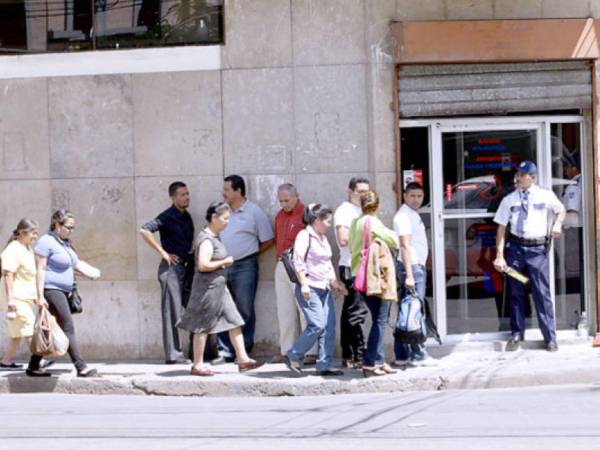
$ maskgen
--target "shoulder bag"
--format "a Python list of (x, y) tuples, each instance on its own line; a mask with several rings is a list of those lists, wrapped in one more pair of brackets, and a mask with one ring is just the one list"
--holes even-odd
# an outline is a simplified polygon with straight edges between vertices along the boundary
[[(299, 281), (297, 277), (293, 261), (294, 254), (293, 246), (284, 251), (281, 256), (281, 260), (283, 264), (287, 274), (289, 278), (292, 283), (298, 283)], [(306, 252), (304, 256), (305, 263), (310, 249), (312, 238), (311, 234), (307, 231), (309, 237), (309, 241), (308, 246)]]
[(371, 243), (371, 221), (369, 217), (366, 217), (363, 223), (362, 243), (360, 264), (354, 281), (354, 289), (359, 292), (366, 293), (367, 291), (367, 278), (368, 264), (369, 250)]

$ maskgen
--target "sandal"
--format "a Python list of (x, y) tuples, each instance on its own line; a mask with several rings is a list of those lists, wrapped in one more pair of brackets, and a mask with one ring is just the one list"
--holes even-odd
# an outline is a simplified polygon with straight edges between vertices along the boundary
[(376, 367), (363, 367), (362, 369), (364, 377), (367, 378), (375, 376), (382, 376), (386, 375), (386, 372), (381, 369), (382, 368), (378, 366)]
[(378, 367), (387, 374), (396, 374), (398, 371), (392, 368), (389, 364), (385, 363), (384, 363)]
[(200, 376), (214, 376), (214, 372), (209, 368), (202, 368), (198, 369), (192, 366), (191, 371), (191, 375)]
[(251, 359), (247, 360), (249, 361), (243, 362), (239, 362), (237, 363), (239, 372), (245, 372), (247, 371), (256, 369), (260, 367), (264, 364), (263, 362), (259, 362), (255, 360)]

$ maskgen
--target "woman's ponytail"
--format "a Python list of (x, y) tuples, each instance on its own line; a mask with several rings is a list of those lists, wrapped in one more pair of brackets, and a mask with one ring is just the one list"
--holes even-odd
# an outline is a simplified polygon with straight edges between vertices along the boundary
[[(4, 248), (4, 249), (12, 242), (18, 239), (21, 234), (30, 232), (38, 229), (38, 225), (35, 221), (25, 218), (23, 218), (18, 222), (17, 226), (13, 231)], [(0, 275), (2, 274), (1, 261), (0, 257)]]

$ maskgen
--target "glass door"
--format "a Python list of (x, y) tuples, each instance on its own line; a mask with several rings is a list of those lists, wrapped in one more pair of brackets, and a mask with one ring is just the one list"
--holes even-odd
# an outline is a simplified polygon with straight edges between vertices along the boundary
[[(446, 334), (485, 333), (509, 330), (509, 299), (505, 297), (504, 279), (493, 267), (497, 226), (492, 219), (502, 199), (514, 189), (515, 166), (523, 160), (533, 160), (543, 172), (540, 148), (543, 142), (541, 124), (518, 125), (506, 124), (474, 124), (470, 126), (463, 123), (455, 125), (436, 125), (433, 134), (433, 181), (437, 180), (433, 197), (433, 208), (436, 221), (434, 228), (434, 238), (436, 277), (436, 292), (442, 294), (444, 301), (437, 301), (437, 318)], [(527, 317), (530, 322), (534, 321), (531, 306), (526, 305)]]

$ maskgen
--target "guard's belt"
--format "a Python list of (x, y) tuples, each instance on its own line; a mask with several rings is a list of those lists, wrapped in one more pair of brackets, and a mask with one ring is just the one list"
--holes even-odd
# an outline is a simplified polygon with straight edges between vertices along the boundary
[(511, 234), (509, 237), (509, 241), (514, 242), (523, 246), (538, 246), (547, 244), (549, 238), (545, 237), (532, 239), (522, 238), (516, 236)]

